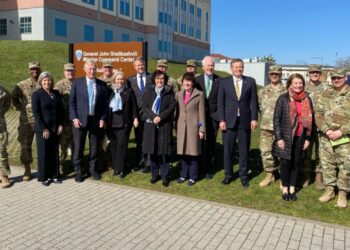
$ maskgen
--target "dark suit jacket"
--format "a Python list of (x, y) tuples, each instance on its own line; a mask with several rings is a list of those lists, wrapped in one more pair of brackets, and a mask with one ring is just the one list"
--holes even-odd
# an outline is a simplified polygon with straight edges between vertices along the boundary
[[(116, 118), (117, 116), (123, 120), (123, 127), (127, 127), (132, 126), (134, 118), (138, 117), (137, 105), (135, 95), (133, 91), (130, 87), (126, 87), (120, 94), (121, 95), (122, 103), (122, 109), (121, 111), (113, 112), (111, 108), (108, 109), (109, 111), (108, 128), (111, 128), (113, 124), (113, 117)], [(115, 95), (114, 91), (111, 89), (109, 89), (109, 93), (108, 104), (109, 104)]]
[[(87, 126), (89, 111), (89, 105), (87, 87), (86, 77), (82, 77), (74, 80), (73, 82), (70, 95), (70, 119), (72, 120), (77, 118), (80, 120), (82, 128)], [(94, 127), (99, 127), (99, 121), (103, 120), (107, 123), (108, 113), (108, 92), (107, 87), (105, 82), (96, 78), (96, 98), (94, 114)]]
[(218, 115), (217, 112), (217, 102), (219, 86), (219, 76), (215, 74), (213, 74), (213, 81), (211, 91), (209, 97), (206, 97), (206, 93), (205, 84), (204, 74), (200, 75), (201, 76), (196, 77), (196, 85), (195, 83), (196, 88), (203, 92), (205, 97), (205, 109), (207, 118), (209, 118), (208, 116), (217, 121), (219, 121)]
[(220, 79), (220, 84), (218, 94), (218, 115), (219, 121), (225, 121), (227, 128), (232, 128), (236, 125), (237, 119), (237, 112), (239, 107), (240, 113), (240, 121), (239, 128), (246, 129), (250, 129), (252, 120), (258, 120), (257, 90), (255, 79), (247, 76), (242, 76), (243, 83), (241, 93), (240, 100), (237, 99), (236, 93), (232, 76), (224, 78)]
[(63, 107), (60, 93), (56, 90), (52, 90), (52, 99), (44, 89), (40, 88), (33, 93), (32, 98), (32, 108), (35, 121), (35, 129), (34, 127), (35, 132), (43, 132), (44, 129), (48, 129), (51, 133), (56, 133), (59, 125), (63, 125)]
[[(135, 74), (128, 79), (128, 83), (129, 85), (133, 90), (136, 98), (139, 116), (139, 118), (141, 118), (143, 117), (142, 104), (143, 95), (140, 90), (138, 86), (137, 78), (137, 74)], [(151, 80), (151, 76), (147, 71), (146, 73), (145, 92), (149, 87), (153, 85), (152, 81)]]

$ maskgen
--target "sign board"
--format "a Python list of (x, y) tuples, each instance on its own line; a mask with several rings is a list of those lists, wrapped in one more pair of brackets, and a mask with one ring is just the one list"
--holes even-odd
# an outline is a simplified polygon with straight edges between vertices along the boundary
[[(97, 70), (97, 77), (101, 76), (103, 72), (102, 66), (104, 61), (108, 61), (113, 64), (114, 72), (119, 71), (123, 71), (126, 77), (127, 78), (135, 74), (133, 66), (133, 62), (136, 57), (143, 57), (147, 64), (147, 42), (118, 42), (104, 43), (92, 42), (90, 43), (78, 43), (70, 44), (69, 49), (69, 61), (75, 64), (76, 70), (76, 76), (81, 77), (85, 75), (85, 73), (83, 70), (84, 63), (87, 61), (92, 61), (96, 62)], [(147, 65), (145, 65), (146, 69), (147, 71)]]

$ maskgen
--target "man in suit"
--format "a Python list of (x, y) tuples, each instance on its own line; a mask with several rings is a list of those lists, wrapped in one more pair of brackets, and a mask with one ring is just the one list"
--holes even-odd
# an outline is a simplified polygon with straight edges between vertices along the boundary
[(106, 123), (108, 111), (108, 95), (106, 83), (96, 78), (96, 64), (88, 60), (84, 65), (85, 76), (74, 80), (72, 86), (70, 98), (70, 118), (73, 122), (73, 138), (75, 150), (73, 156), (73, 163), (76, 171), (75, 182), (83, 182), (82, 175), (83, 154), (87, 133), (89, 133), (90, 152), (89, 163), (89, 169), (91, 176), (98, 181), (102, 177), (96, 170), (96, 164), (98, 157), (98, 144), (102, 129), (104, 129)]
[(247, 76), (243, 76), (244, 64), (241, 59), (233, 59), (231, 63), (232, 76), (221, 79), (218, 94), (218, 117), (220, 121), (219, 125), (223, 135), (224, 157), (224, 163), (225, 177), (221, 183), (225, 185), (229, 184), (233, 179), (233, 165), (232, 167), (234, 147), (238, 136), (239, 150), (239, 174), (242, 185), (245, 188), (249, 186), (248, 173), (248, 156), (251, 134), (251, 129), (255, 129), (257, 126), (258, 115), (257, 92), (255, 79)]
[(205, 56), (202, 61), (203, 74), (196, 77), (196, 87), (204, 93), (205, 99), (205, 105), (206, 127), (206, 145), (204, 173), (206, 178), (209, 179), (213, 178), (214, 170), (213, 168), (214, 162), (215, 151), (217, 134), (219, 126), (219, 121), (217, 111), (217, 101), (219, 85), (219, 76), (214, 73), (214, 68), (215, 64), (213, 58), (209, 56)]
[[(143, 114), (142, 106), (142, 102), (143, 96), (147, 88), (152, 85), (151, 78), (149, 73), (145, 71), (145, 63), (143, 58), (139, 57), (134, 60), (133, 64), (136, 74), (130, 77), (128, 80), (130, 86), (133, 90), (135, 94), (137, 103), (138, 113), (138, 119), (139, 123), (138, 127), (134, 129), (135, 133), (136, 147), (136, 158), (138, 163), (138, 167), (144, 166), (142, 172), (146, 173), (150, 171), (150, 167), (146, 159), (145, 162), (145, 156), (142, 152), (142, 148), (143, 134), (145, 118)], [(133, 170), (135, 171), (139, 169), (134, 167)]]

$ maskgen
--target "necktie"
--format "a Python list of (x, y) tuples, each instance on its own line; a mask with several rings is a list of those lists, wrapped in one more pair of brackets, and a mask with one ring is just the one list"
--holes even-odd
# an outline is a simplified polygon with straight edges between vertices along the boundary
[(88, 89), (89, 106), (89, 113), (92, 114), (93, 106), (93, 81), (91, 80), (89, 80)]
[(144, 89), (145, 89), (144, 83), (142, 75), (138, 76), (140, 77), (140, 90), (142, 94), (144, 93)]
[(206, 95), (208, 99), (211, 89), (210, 79), (208, 76), (206, 79), (206, 84), (205, 82), (206, 87), (205, 85), (206, 91)]
[(239, 83), (238, 79), (236, 79), (235, 88), (236, 94), (238, 101), (240, 98), (240, 90)]

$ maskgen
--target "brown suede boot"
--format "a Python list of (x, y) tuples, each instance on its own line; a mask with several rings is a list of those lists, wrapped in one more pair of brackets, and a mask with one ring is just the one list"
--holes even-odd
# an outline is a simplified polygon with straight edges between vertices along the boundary
[(2, 173), (0, 173), (1, 178), (1, 182), (0, 187), (2, 188), (6, 188), (10, 187), (10, 184), (8, 176)]
[(343, 190), (339, 190), (337, 203), (337, 207), (342, 208), (346, 208), (347, 206), (347, 192)]
[(30, 165), (24, 165), (25, 173), (24, 171), (23, 178), (22, 176), (23, 181), (27, 181), (31, 180), (32, 176), (31, 175), (31, 170)]
[(273, 182), (275, 182), (275, 177), (273, 173), (274, 172), (266, 172), (266, 176), (259, 184), (260, 187), (265, 187), (269, 185)]
[(319, 199), (320, 202), (325, 203), (329, 202), (329, 201), (335, 197), (335, 193), (334, 188), (333, 186), (326, 186), (325, 192), (324, 193)]
[(316, 172), (315, 179), (315, 185), (317, 190), (324, 190), (325, 188), (325, 184), (324, 186), (322, 174), (321, 172)]

